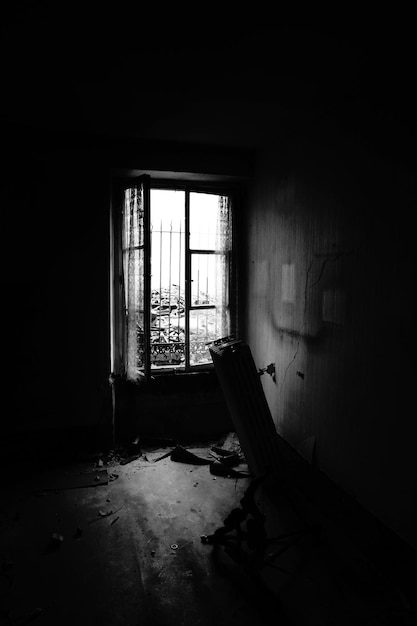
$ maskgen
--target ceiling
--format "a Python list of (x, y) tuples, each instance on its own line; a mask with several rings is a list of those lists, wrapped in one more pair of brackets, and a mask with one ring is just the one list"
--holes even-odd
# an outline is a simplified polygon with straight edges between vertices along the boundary
[(404, 121), (408, 126), (414, 110), (411, 101), (411, 81), (408, 75), (411, 44), (403, 41), (400, 50), (395, 42), (355, 32), (349, 34), (307, 29), (291, 30), (268, 28), (253, 30), (219, 30), (218, 26), (176, 26), (139, 29), (112, 15), (106, 17), (67, 15), (44, 2), (33, 2), (8, 16), (3, 22), (1, 44), (4, 119), (7, 123), (60, 132), (213, 144), (242, 148), (257, 148), (324, 118), (335, 116), (353, 128), (369, 128), (370, 120), (377, 133)]

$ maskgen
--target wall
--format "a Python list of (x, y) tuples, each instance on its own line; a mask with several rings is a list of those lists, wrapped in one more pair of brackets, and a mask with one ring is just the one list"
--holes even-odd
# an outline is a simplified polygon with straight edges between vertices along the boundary
[(374, 149), (369, 142), (329, 123), (323, 124), (280, 145), (271, 147), (260, 154), (246, 218), (247, 278), (246, 336), (258, 367), (276, 364), (276, 382), (265, 374), (261, 379), (279, 434), (301, 451), (307, 442), (315, 442), (314, 461), (322, 471), (416, 548), (417, 499), (416, 422), (413, 417), (410, 340), (412, 331), (411, 295), (413, 282), (411, 259), (412, 242), (411, 211), (414, 204), (413, 173), (407, 163), (407, 156), (394, 151)]
[(115, 439), (120, 442), (132, 442), (137, 436), (144, 438), (172, 439), (183, 445), (190, 442), (216, 439), (234, 430), (233, 423), (215, 372), (211, 371), (203, 374), (179, 374), (172, 376), (155, 376), (147, 386), (142, 387), (115, 377), (113, 384), (113, 392), (115, 412)]
[(87, 150), (49, 145), (45, 138), (10, 132), (2, 154), (2, 221), (1, 254), (3, 307), (1, 312), (3, 335), (2, 377), (7, 408), (3, 413), (3, 431), (22, 437), (21, 433), (98, 424), (107, 410), (109, 395), (107, 381), (109, 371), (108, 314), (108, 244), (107, 173)]

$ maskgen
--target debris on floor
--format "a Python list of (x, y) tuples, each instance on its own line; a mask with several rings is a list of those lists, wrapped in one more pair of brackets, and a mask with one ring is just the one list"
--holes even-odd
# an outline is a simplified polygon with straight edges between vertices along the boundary
[(212, 460), (198, 456), (178, 444), (171, 453), (171, 460), (174, 461), (194, 464), (199, 465), (208, 465), (212, 463)]
[(250, 477), (253, 475), (248, 471), (243, 471), (237, 470), (233, 468), (221, 461), (213, 461), (210, 465), (210, 473), (217, 476), (232, 477), (237, 478)]
[(134, 461), (140, 458), (142, 454), (140, 453), (138, 454), (132, 455), (120, 461), (121, 466), (122, 465), (125, 465)]
[[(170, 451), (165, 453), (159, 456), (155, 459), (154, 458), (152, 462), (156, 463), (157, 462), (162, 460), (170, 456), (171, 456), (172, 452), (172, 450)], [(147, 456), (147, 460), (149, 460), (148, 458)]]
[[(113, 467), (107, 475), (108, 489), (72, 489), (42, 498), (29, 489), (4, 490), (0, 510), (0, 624), (19, 626), (30, 623), (61, 624), (134, 624), (186, 624), (238, 624), (242, 626), (276, 624), (299, 626), (327, 625), (350, 626), (416, 626), (414, 595), (415, 566), (404, 583), (407, 562), (393, 556), (392, 545), (382, 539), (375, 543), (392, 571), (393, 586), (373, 567), (369, 567), (361, 552), (363, 547), (359, 516), (342, 517), (345, 504), (338, 505), (333, 490), (331, 501), (326, 490), (312, 489), (306, 481), (305, 492), (273, 489), (265, 482), (255, 494), (256, 481), (248, 490), (249, 478), (227, 479), (235, 472), (244, 474), (245, 459), (234, 436), (222, 440), (203, 444), (150, 448), (145, 462), (143, 451), (134, 468), (128, 466), (113, 485)], [(73, 465), (63, 479), (60, 466), (55, 483), (43, 473), (25, 477), (24, 486), (30, 478), (31, 484), (42, 487), (66, 485), (87, 465)], [(273, 622), (259, 614), (269, 596)], [(90, 486), (97, 487), (94, 478), (100, 470), (88, 461)], [(179, 446), (183, 463), (171, 463), (170, 455)], [(140, 479), (128, 481), (137, 468), (153, 468), (139, 473)], [(116, 466), (125, 457), (113, 453)], [(298, 509), (305, 515), (305, 527), (299, 519)], [(154, 464), (163, 453), (166, 462)], [(109, 455), (101, 454), (106, 467)], [(391, 566), (391, 559), (405, 568)], [(196, 457), (210, 462), (194, 463)], [(365, 537), (374, 527), (365, 527)], [(91, 518), (100, 523), (88, 525)]]
[(233, 432), (229, 432), (226, 436), (221, 443), (219, 443), (216, 447), (221, 449), (226, 452), (235, 452), (238, 456), (242, 456), (242, 451), (239, 439), (237, 433)]
[(235, 433), (230, 433), (222, 442), (203, 448), (201, 454), (191, 450), (182, 445), (176, 444), (174, 448), (163, 453), (154, 458), (149, 454), (146, 457), (146, 462), (155, 463), (169, 457), (172, 461), (194, 465), (208, 465), (210, 469), (211, 474), (228, 478), (244, 478), (253, 476), (249, 470), (241, 450), (238, 438)]
[(241, 462), (241, 457), (236, 453), (232, 451), (227, 451), (223, 449), (216, 446), (213, 446), (211, 449), (210, 454), (215, 458), (220, 461), (224, 464), (231, 466), (235, 466)]
[(266, 518), (257, 505), (255, 498), (255, 494), (265, 477), (258, 477), (249, 485), (240, 501), (241, 506), (233, 508), (225, 519), (222, 526), (216, 529), (214, 533), (208, 536), (202, 534), (201, 538), (202, 544), (222, 545), (225, 550), (237, 563), (246, 562), (251, 563), (256, 569), (262, 567), (265, 557), (265, 552), (268, 542), (265, 524)]
[(121, 510), (123, 507), (123, 505), (118, 508), (119, 509), (114, 510), (112, 509), (106, 512), (101, 510), (101, 508), (98, 512), (98, 517), (90, 520), (89, 521), (88, 523), (90, 524), (100, 520), (101, 519), (109, 517), (109, 516), (114, 514)]

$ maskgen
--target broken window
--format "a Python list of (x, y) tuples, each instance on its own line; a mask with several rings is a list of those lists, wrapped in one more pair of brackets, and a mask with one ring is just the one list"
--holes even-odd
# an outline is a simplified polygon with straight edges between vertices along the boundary
[(212, 361), (208, 346), (212, 341), (237, 333), (236, 278), (233, 215), (233, 194), (228, 191), (212, 188), (154, 182), (146, 175), (133, 181), (125, 181), (117, 191), (114, 207), (118, 208), (114, 225), (113, 361), (117, 370), (131, 380), (137, 380), (144, 375), (170, 371), (189, 371), (211, 367)]

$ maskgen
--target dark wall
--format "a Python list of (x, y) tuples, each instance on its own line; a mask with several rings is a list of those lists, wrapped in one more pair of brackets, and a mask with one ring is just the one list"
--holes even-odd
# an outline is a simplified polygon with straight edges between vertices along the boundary
[(3, 412), (6, 430), (11, 432), (96, 423), (99, 419), (106, 390), (109, 367), (108, 265), (109, 251), (107, 173), (91, 154), (82, 150), (59, 148), (44, 144), (41, 137), (35, 139), (22, 133), (9, 134), (2, 156), (2, 225), (1, 254), (3, 303), (1, 310), (3, 341), (2, 378), (6, 392), (7, 411)]
[(259, 154), (258, 168), (247, 217), (247, 336), (258, 367), (276, 363), (276, 383), (269, 375), (261, 378), (278, 430), (293, 446), (302, 450), (306, 443), (315, 443), (315, 461), (320, 469), (416, 547), (417, 539), (414, 528), (417, 522), (417, 471), (415, 451), (417, 428), (412, 409), (412, 369), (413, 353), (410, 345), (414, 320), (412, 254), (414, 237), (411, 226), (415, 203), (414, 173), (408, 155), (387, 145), (385, 151), (337, 124), (328, 122)]
[(155, 437), (159, 439), (172, 439), (182, 443), (201, 441), (207, 439), (219, 438), (235, 429), (215, 372), (211, 371), (203, 374), (188, 374), (163, 377), (154, 377), (147, 386), (142, 387), (115, 377), (113, 385), (113, 394), (116, 420), (115, 425), (115, 437), (118, 442), (131, 442), (137, 437)]

